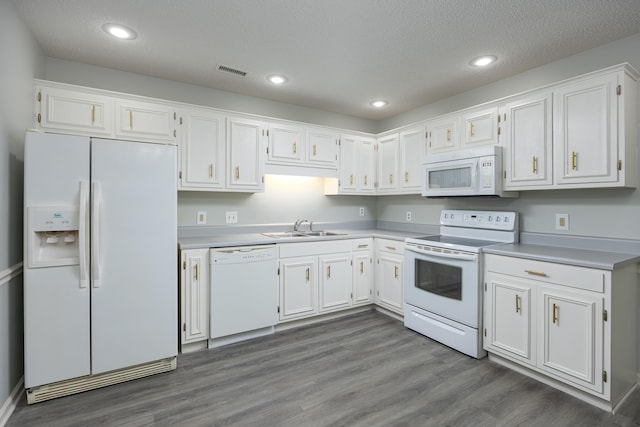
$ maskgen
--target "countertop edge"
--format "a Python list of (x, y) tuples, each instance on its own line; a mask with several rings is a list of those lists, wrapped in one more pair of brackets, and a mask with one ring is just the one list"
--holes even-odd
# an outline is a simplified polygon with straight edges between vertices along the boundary
[(607, 251), (600, 251), (585, 249), (528, 244), (504, 244), (484, 248), (483, 251), (486, 254), (502, 255), (533, 260), (606, 270), (616, 270), (640, 262), (640, 254), (636, 254)]

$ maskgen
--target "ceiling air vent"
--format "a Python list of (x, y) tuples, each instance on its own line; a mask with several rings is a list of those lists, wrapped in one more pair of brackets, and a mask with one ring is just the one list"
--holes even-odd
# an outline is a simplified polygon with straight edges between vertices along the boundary
[(222, 65), (221, 64), (218, 68), (219, 71), (227, 72), (233, 74), (244, 77), (247, 73), (243, 71), (229, 67)]

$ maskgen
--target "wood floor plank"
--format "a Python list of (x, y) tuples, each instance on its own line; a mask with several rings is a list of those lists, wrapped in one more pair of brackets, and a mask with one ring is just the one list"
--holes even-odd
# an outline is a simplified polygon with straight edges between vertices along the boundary
[(23, 400), (9, 420), (8, 426), (184, 426), (440, 426), (625, 426), (640, 425), (640, 392), (636, 391), (617, 415), (612, 415), (545, 385), (487, 360), (475, 360), (405, 328), (400, 321), (372, 311), (285, 331), (246, 342), (179, 356), (176, 371), (29, 406)]

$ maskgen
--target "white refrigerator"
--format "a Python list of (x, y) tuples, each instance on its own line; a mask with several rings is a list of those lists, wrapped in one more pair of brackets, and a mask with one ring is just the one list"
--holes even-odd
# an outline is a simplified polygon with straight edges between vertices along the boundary
[(64, 135), (27, 132), (25, 142), (24, 186), (25, 240), (24, 301), (25, 385), (30, 403), (175, 369), (177, 350), (177, 203), (175, 146)]

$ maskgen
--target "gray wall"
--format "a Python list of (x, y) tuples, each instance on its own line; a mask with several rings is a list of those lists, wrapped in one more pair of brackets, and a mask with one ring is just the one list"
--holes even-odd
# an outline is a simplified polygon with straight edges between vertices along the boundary
[[(521, 192), (519, 198), (514, 200), (446, 199), (429, 200), (416, 196), (395, 196), (379, 197), (377, 201), (377, 220), (403, 222), (407, 211), (412, 211), (413, 223), (437, 224), (441, 208), (467, 209), (471, 208), (519, 211), (521, 218), (521, 230), (531, 232), (561, 234), (566, 233), (576, 235), (640, 240), (640, 228), (637, 223), (640, 213), (640, 189), (599, 189), (593, 190), (581, 189), (575, 190), (533, 191)], [(633, 36), (560, 60), (501, 81), (414, 110), (380, 123), (379, 131), (387, 130), (458, 109), (485, 102), (616, 64), (627, 62), (640, 71), (640, 33)], [(570, 231), (555, 231), (554, 221), (556, 213), (568, 213), (570, 217)], [(640, 107), (640, 81), (636, 95)], [(640, 124), (640, 119), (635, 117), (636, 125)], [(637, 140), (626, 143), (638, 144)]]
[[(0, 68), (0, 277), (12, 267), (19, 265), (23, 258), (22, 247), (22, 195), (23, 149), (24, 130), (31, 125), (32, 113), (32, 78), (44, 76), (44, 56), (28, 31), (23, 25), (12, 4), (6, 0), (0, 0), (0, 57), (2, 61)], [(4, 403), (12, 390), (23, 376), (22, 313), (22, 275), (4, 283), (0, 283), (0, 407)]]

